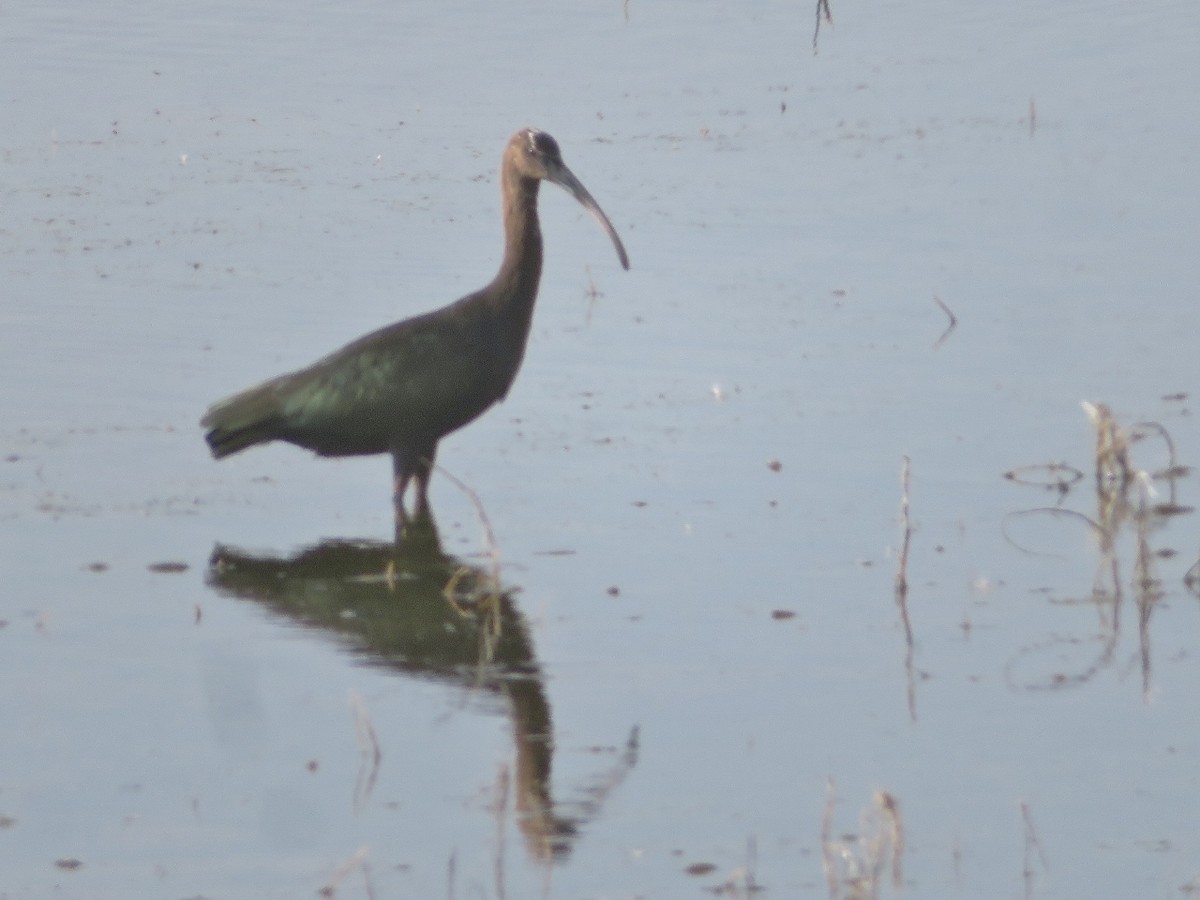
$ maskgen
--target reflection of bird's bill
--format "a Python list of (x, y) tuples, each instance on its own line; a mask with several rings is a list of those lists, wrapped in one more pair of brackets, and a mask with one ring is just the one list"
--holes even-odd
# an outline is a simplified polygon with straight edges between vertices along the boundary
[(614, 227), (600, 206), (579, 180), (566, 166), (562, 166), (549, 172), (549, 179), (565, 189), (595, 217), (612, 241), (624, 270), (629, 270), (628, 257), (622, 242)]

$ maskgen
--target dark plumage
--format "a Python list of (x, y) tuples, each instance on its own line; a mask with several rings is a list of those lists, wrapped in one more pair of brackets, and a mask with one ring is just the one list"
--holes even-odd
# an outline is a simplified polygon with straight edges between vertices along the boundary
[(498, 273), (489, 285), (441, 309), (382, 328), (355, 341), (304, 369), (283, 375), (212, 405), (201, 421), (213, 456), (219, 459), (260, 443), (283, 440), (328, 456), (392, 453), (397, 516), (404, 517), (403, 496), (409, 481), (416, 479), (417, 509), (427, 508), (427, 489), (439, 439), (473, 420), (506, 395), (520, 369), (541, 274), (542, 244), (537, 213), (538, 188), (543, 179), (562, 186), (596, 217), (613, 242), (623, 267), (628, 269), (627, 255), (617, 233), (597, 203), (563, 163), (558, 145), (549, 134), (526, 128), (510, 137), (500, 166), (506, 251)]

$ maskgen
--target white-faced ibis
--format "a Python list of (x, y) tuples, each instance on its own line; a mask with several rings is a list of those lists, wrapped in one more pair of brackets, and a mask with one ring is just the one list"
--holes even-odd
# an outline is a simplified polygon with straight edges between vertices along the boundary
[(557, 142), (548, 134), (528, 128), (513, 134), (505, 148), (500, 171), (505, 239), (504, 259), (495, 278), (485, 287), (441, 309), (401, 321), (364, 336), (306, 368), (273, 379), (214, 404), (201, 420), (213, 456), (218, 459), (258, 444), (280, 439), (330, 457), (391, 453), (394, 461), (394, 493), (397, 517), (405, 518), (403, 498), (409, 482), (416, 479), (416, 509), (427, 509), (427, 488), (440, 438), (469, 423), (508, 394), (524, 355), (544, 257), (536, 205), (542, 179), (562, 186), (595, 216), (611, 239), (624, 269), (629, 269), (626, 251), (605, 213), (563, 162)]

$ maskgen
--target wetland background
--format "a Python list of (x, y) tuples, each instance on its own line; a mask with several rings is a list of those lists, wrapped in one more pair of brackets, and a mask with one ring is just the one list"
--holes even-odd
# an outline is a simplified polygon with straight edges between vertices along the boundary
[[(771, 896), (1178, 897), (1200, 888), (1198, 598), (1187, 577), (1197, 558), (1196, 461), (1200, 94), (1194, 74), (1200, 12), (1191, 4), (837, 4), (813, 54), (813, 8), (785, 3), (228, 3), (124, 3), (10, 5), (0, 11), (0, 530), (6, 588), (0, 601), (0, 897), (90, 897), (557, 897)], [(437, 530), (401, 554), (392, 549), (387, 459), (329, 462), (280, 446), (213, 464), (195, 422), (213, 399), (309, 361), (376, 326), (443, 304), (487, 282), (500, 258), (496, 167), (507, 135), (525, 124), (547, 129), (623, 235), (633, 270), (621, 272), (603, 235), (567, 195), (542, 191), (546, 266), (526, 364), (507, 402), (442, 444), (440, 463), (478, 494), (495, 538), (491, 555), (474, 503), (446, 477), (433, 482)], [(1102, 480), (1085, 400), (1106, 406), (1133, 478), (1107, 453)], [(907, 618), (895, 601), (908, 498)], [(504, 593), (488, 590), (497, 557)]]

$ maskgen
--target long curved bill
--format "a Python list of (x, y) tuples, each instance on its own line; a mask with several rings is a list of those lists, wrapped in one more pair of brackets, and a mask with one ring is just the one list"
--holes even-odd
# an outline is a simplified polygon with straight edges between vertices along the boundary
[(563, 164), (559, 163), (548, 174), (548, 179), (561, 186), (573, 195), (578, 202), (594, 216), (613, 243), (622, 266), (625, 270), (629, 269), (628, 255), (614, 227), (600, 206), (574, 174)]

